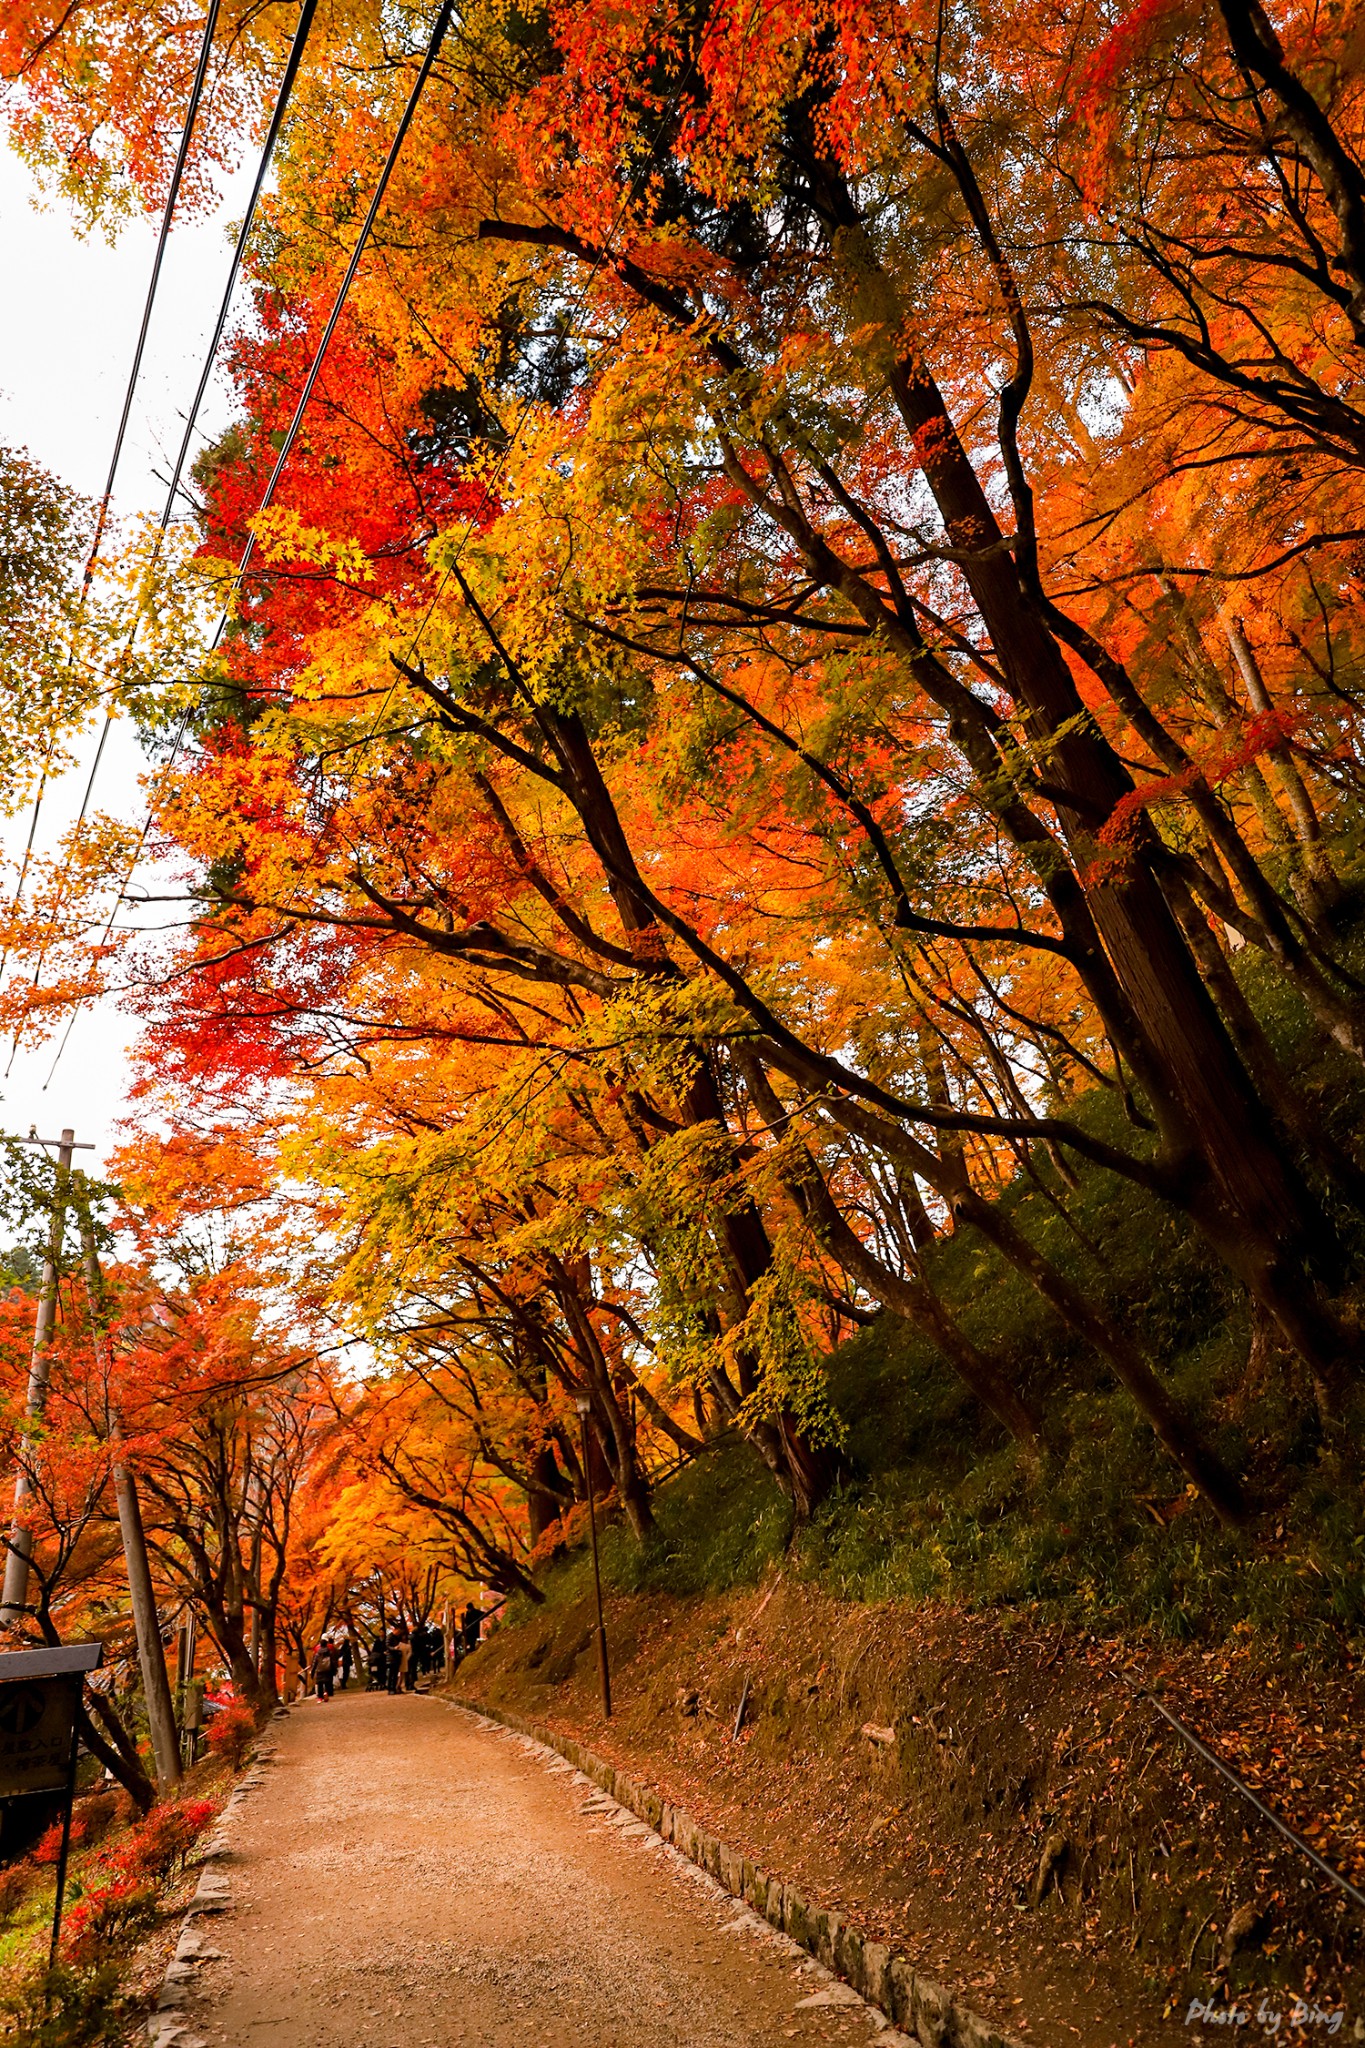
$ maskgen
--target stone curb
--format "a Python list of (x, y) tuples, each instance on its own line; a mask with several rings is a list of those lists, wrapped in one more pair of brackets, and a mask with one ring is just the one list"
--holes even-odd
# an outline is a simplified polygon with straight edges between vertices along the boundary
[(1001, 2032), (977, 2015), (946, 1988), (882, 1944), (867, 1939), (836, 1912), (814, 1907), (791, 1885), (770, 1874), (700, 1826), (684, 1810), (625, 1776), (577, 1741), (514, 1714), (448, 1694), (446, 1702), (471, 1715), (505, 1727), (558, 1753), (730, 1893), (745, 1903), (880, 2010), (920, 2048), (1027, 2048), (1017, 2036)]
[(186, 2012), (200, 1965), (220, 1958), (222, 1952), (204, 1941), (201, 1926), (204, 1917), (222, 1914), (232, 1909), (231, 1884), (221, 1865), (231, 1860), (232, 1852), (224, 1830), (249, 1793), (265, 1781), (256, 1765), (273, 1757), (274, 1749), (257, 1746), (249, 1753), (246, 1770), (227, 1799), (214, 1831), (199, 1853), (200, 1876), (183, 1920), (174, 1955), (168, 1965), (146, 2031), (150, 2048), (208, 2048), (204, 2041), (187, 2022)]

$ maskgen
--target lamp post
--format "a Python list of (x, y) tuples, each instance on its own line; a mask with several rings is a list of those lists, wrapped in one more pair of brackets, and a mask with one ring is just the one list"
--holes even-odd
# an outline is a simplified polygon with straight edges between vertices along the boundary
[(580, 1394), (575, 1398), (581, 1425), (583, 1468), (587, 1486), (597, 1617), (597, 1636), (600, 1682), (604, 1718), (611, 1719), (612, 1712), (608, 1656), (603, 1613), (598, 1544), (595, 1515), (595, 1493), (588, 1433), (589, 1400), (586, 1394)]

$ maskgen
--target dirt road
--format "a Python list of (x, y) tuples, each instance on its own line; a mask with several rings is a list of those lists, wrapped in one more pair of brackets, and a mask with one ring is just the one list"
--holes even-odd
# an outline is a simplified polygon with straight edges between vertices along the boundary
[(228, 1825), (230, 1910), (196, 1923), (205, 1956), (186, 1983), (187, 2005), (162, 2038), (185, 2048), (196, 2038), (231, 2048), (572, 2048), (768, 2048), (776, 2040), (829, 2045), (903, 2040), (846, 1991), (561, 1762), (549, 1769), (517, 1743), (432, 1699), (348, 1694), (325, 1706), (309, 1700), (271, 1726), (275, 1754)]

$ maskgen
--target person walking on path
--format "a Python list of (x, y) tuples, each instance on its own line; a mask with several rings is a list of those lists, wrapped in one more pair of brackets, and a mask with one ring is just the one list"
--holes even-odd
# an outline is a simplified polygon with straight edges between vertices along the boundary
[(429, 1677), (434, 1670), (433, 1645), (434, 1630), (428, 1621), (422, 1620), (414, 1632), (414, 1664), (418, 1677)]
[(388, 1655), (385, 1637), (382, 1631), (377, 1631), (370, 1645), (368, 1690), (381, 1691), (386, 1689), (387, 1681)]
[(343, 1690), (348, 1688), (353, 1661), (353, 1653), (349, 1636), (342, 1636), (340, 1643), (339, 1655), (340, 1671), (340, 1685)]
[(404, 1652), (407, 1647), (399, 1628), (395, 1627), (390, 1633), (387, 1648), (387, 1690), (393, 1696), (400, 1690), (404, 1667)]
[(333, 1685), (335, 1669), (335, 1653), (329, 1639), (322, 1638), (314, 1657), (312, 1667), (316, 1696), (321, 1701), (330, 1701), (333, 1696)]

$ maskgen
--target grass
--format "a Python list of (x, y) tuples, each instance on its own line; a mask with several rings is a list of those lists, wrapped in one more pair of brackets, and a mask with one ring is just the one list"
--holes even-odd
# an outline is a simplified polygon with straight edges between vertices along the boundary
[[(1058, 1457), (1041, 1485), (932, 1349), (904, 1324), (885, 1316), (840, 1346), (827, 1361), (830, 1396), (846, 1427), (850, 1474), (805, 1528), (793, 1534), (788, 1507), (750, 1446), (726, 1440), (658, 1490), (656, 1536), (642, 1548), (614, 1523), (604, 1534), (605, 1579), (621, 1591), (715, 1592), (755, 1582), (779, 1555), (792, 1571), (852, 1600), (951, 1598), (970, 1606), (1023, 1607), (1107, 1633), (1141, 1628), (1191, 1640), (1249, 1628), (1291, 1654), (1332, 1656), (1365, 1647), (1365, 1506), (1358, 1460), (1324, 1448), (1307, 1382), (1294, 1360), (1270, 1348), (1249, 1363), (1253, 1335), (1245, 1300), (1185, 1220), (1138, 1189), (1092, 1170), (1069, 1192), (1044, 1161), (1037, 1182), (1020, 1177), (1001, 1199), (1041, 1250), (1136, 1335), (1225, 1461), (1244, 1477), (1258, 1512), (1250, 1529), (1228, 1532), (1190, 1491), (1099, 1362), (1046, 1309), (1032, 1288), (971, 1232), (939, 1241), (927, 1258), (931, 1279), (976, 1342), (1002, 1362), (1056, 1426)], [(1365, 1071), (1314, 1042), (1297, 1000), (1252, 964), (1243, 973), (1264, 1027), (1316, 1113), (1344, 1144), (1365, 1124)], [(1068, 1106), (1068, 1113), (1115, 1143), (1136, 1142), (1115, 1093), (1098, 1089)], [(587, 1560), (576, 1554), (551, 1567), (543, 1580), (551, 1600), (583, 1592)], [(1365, 1269), (1365, 1232), (1357, 1214), (1334, 1217), (1358, 1274)], [(1365, 1391), (1340, 1420), (1340, 1443), (1357, 1445), (1365, 1431)]]
[[(181, 1876), (198, 1837), (220, 1808), (217, 1798), (186, 1796), (162, 1801), (139, 1817), (124, 1797), (98, 1792), (78, 1800), (58, 1965), (49, 1969), (47, 1959), (55, 1881), (56, 1827), (42, 1837), (31, 1856), (5, 1867), (0, 1895), (0, 2040), (17, 2048), (87, 2048), (87, 2044), (126, 2041), (140, 2010), (137, 1991), (127, 1980), (137, 1946), (166, 1914), (168, 1890)], [(199, 1770), (199, 1789), (222, 1772), (214, 1765)]]

